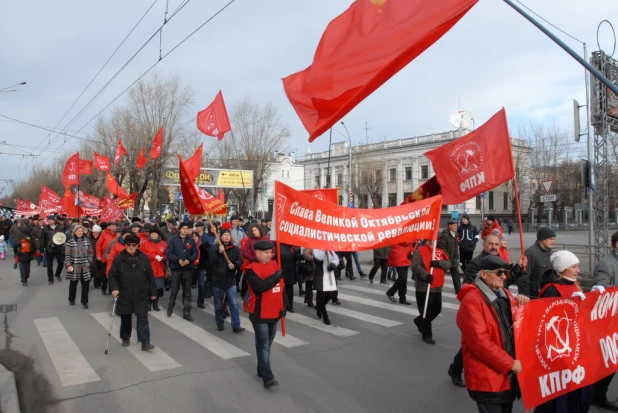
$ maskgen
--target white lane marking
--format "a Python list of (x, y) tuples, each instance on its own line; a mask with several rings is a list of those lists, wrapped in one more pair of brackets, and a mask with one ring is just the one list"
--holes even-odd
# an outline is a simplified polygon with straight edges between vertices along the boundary
[[(387, 327), (392, 327), (403, 324), (400, 322), (356, 311), (346, 308), (338, 306), (328, 306), (327, 311), (356, 319), (375, 324)], [(298, 297), (294, 297), (294, 302), (302, 303), (302, 298)]]
[[(371, 294), (378, 295), (386, 295), (381, 291), (377, 290), (358, 286), (348, 285), (341, 285), (339, 286), (341, 289), (345, 289), (352, 290)], [(442, 306), (446, 308), (457, 310), (459, 309), (459, 304), (454, 304), (448, 303), (443, 301)], [(411, 301), (416, 301), (415, 297), (411, 295), (407, 295), (407, 299)], [(357, 299), (352, 301), (358, 301)]]
[[(149, 370), (152, 372), (177, 368), (182, 366), (164, 352), (158, 347), (146, 352), (141, 350), (141, 343), (137, 342), (137, 333), (135, 329), (132, 329), (132, 336), (131, 334), (132, 345), (126, 349)], [(109, 332), (109, 325), (111, 320), (108, 312), (103, 312), (99, 313), (92, 313), (91, 315)], [(120, 333), (120, 317), (115, 317), (112, 335), (117, 342), (121, 342)]]
[(51, 318), (35, 319), (34, 322), (40, 334), (61, 382), (63, 386), (68, 386), (97, 381), (101, 380), (81, 352), (75, 342), (70, 336), (57, 317), (49, 317)]
[[(384, 292), (379, 293), (384, 296), (384, 302), (380, 301), (372, 300), (364, 298), (346, 294), (339, 292), (338, 297), (343, 300), (348, 300), (353, 303), (357, 303), (401, 313), (415, 316), (420, 315), (418, 311), (410, 306), (390, 302), (386, 296)], [(343, 288), (343, 285), (339, 285), (338, 287)], [(327, 308), (330, 309), (330, 306)]]
[[(287, 312), (286, 319), (291, 321), (311, 327), (339, 337), (346, 337), (353, 336), (359, 334), (359, 332), (352, 330), (347, 329), (333, 325), (328, 325), (324, 324), (322, 320), (317, 318), (313, 318), (302, 315), (295, 313)], [(330, 307), (327, 309), (330, 310)]]
[(241, 349), (210, 333), (190, 322), (189, 322), (174, 314), (168, 318), (164, 311), (160, 312), (153, 312), (151, 315), (179, 332), (220, 357), (224, 359), (228, 359), (246, 356), (250, 356), (250, 354)]

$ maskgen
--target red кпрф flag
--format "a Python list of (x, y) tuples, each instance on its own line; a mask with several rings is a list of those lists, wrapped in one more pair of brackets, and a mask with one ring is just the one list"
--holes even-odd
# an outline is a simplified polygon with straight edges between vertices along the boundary
[(207, 136), (218, 137), (218, 140), (222, 140), (225, 133), (231, 130), (230, 123), (221, 90), (219, 91), (214, 101), (205, 109), (199, 112), (197, 116), (197, 128)]
[(163, 141), (163, 136), (164, 126), (161, 126), (154, 139), (150, 153), (150, 158), (153, 159), (159, 158), (161, 154)]
[(202, 158), (203, 144), (200, 144), (193, 155), (184, 162), (185, 167), (188, 175), (193, 183), (200, 173), (201, 167)]
[(62, 208), (63, 212), (67, 214), (70, 217), (76, 218), (80, 216), (80, 208), (76, 205), (75, 199), (75, 195), (69, 188), (65, 188), (64, 195), (62, 199)]
[(109, 171), (111, 170), (111, 166), (109, 158), (106, 157), (97, 153), (98, 152), (94, 152), (94, 164), (95, 168), (101, 171)]
[(116, 198), (125, 199), (129, 198), (129, 196), (117, 182), (114, 177), (110, 172), (106, 172), (106, 187), (109, 193), (113, 194)]
[(118, 141), (114, 158), (114, 163), (117, 167), (121, 158), (121, 157), (128, 153), (126, 149), (124, 147), (122, 143), (122, 137), (120, 137)]
[(202, 189), (197, 187), (193, 181), (189, 177), (188, 172), (180, 155), (178, 155), (179, 163), (179, 177), (181, 193), (182, 193), (186, 210), (192, 215), (215, 214), (227, 207), (220, 200)]
[(80, 165), (79, 158), (79, 152), (71, 156), (67, 161), (64, 168), (62, 176), (62, 183), (66, 189), (72, 185), (79, 185), (79, 169)]
[(136, 161), (136, 165), (138, 169), (142, 169), (147, 162), (148, 159), (145, 156), (145, 148), (142, 148), (140, 152)]
[(482, 126), (461, 138), (455, 140), (425, 153), (432, 163), (442, 192), (444, 203), (451, 205), (461, 203), (514, 178), (514, 172), (511, 143), (507, 123), (506, 112), (503, 108)]
[(325, 132), (362, 101), (439, 39), (454, 25), (459, 21), (478, 0), (356, 0), (345, 12), (333, 20), (326, 29), (317, 48), (312, 64), (307, 69), (289, 76), (283, 80), (285, 92), (310, 136), (310, 142)]

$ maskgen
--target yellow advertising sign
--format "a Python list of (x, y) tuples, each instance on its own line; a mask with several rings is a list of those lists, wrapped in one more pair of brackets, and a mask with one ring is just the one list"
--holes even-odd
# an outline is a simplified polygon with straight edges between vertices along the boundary
[(217, 181), (217, 186), (219, 187), (242, 188), (243, 186), (248, 188), (252, 187), (252, 172), (242, 172), (242, 177), (240, 171), (234, 171), (230, 170), (228, 171), (220, 171)]
[[(243, 180), (245, 188), (253, 188), (253, 171), (247, 170), (216, 169), (212, 168), (202, 168), (195, 182), (198, 187), (209, 188), (219, 187), (220, 188), (243, 188)], [(161, 176), (160, 185), (179, 186), (179, 173), (177, 167), (168, 167), (163, 170)]]

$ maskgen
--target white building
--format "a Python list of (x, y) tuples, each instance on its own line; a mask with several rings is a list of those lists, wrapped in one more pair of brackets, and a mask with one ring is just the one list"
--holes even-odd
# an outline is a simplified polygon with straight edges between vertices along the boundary
[[(435, 174), (430, 162), (423, 154), (428, 151), (460, 137), (467, 131), (458, 130), (442, 133), (357, 146), (350, 149), (348, 142), (337, 142), (332, 144), (330, 158), (330, 174), (329, 170), (329, 151), (311, 153), (309, 149), (302, 163), (304, 167), (304, 185), (305, 189), (324, 187), (340, 187), (339, 203), (346, 206), (351, 200), (357, 208), (385, 207), (398, 205), (417, 188)], [(514, 194), (511, 181), (485, 193), (484, 198), (478, 196), (462, 204), (443, 206), (445, 213), (453, 211), (477, 215), (482, 213), (505, 217), (512, 216)], [(523, 175), (518, 177), (521, 210), (527, 211), (529, 203), (528, 155), (530, 151), (523, 141), (512, 139), (513, 150), (517, 173)], [(374, 205), (371, 194), (359, 179), (364, 179), (360, 169), (373, 169), (376, 177), (374, 197), (378, 205)]]
[(254, 209), (258, 212), (263, 211), (267, 215), (272, 212), (273, 208), (274, 192), (274, 182), (277, 180), (297, 190), (305, 189), (304, 174), (304, 166), (300, 164), (296, 163), (295, 154), (290, 154), (276, 153), (273, 160), (269, 162), (268, 173), (265, 177), (263, 187), (258, 193), (256, 204)]

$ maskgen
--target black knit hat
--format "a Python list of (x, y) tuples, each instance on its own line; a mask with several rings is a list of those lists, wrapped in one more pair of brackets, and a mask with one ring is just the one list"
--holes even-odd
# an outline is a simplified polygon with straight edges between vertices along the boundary
[(259, 250), (262, 251), (269, 250), (274, 248), (274, 246), (272, 242), (268, 240), (260, 240), (255, 242), (253, 247), (255, 251)]
[(132, 233), (129, 227), (123, 227), (121, 230), (121, 235), (130, 234)]
[(140, 241), (139, 237), (133, 234), (129, 234), (124, 237), (124, 243), (125, 245), (131, 243), (140, 245)]
[(468, 214), (467, 214), (462, 214), (461, 219), (467, 219), (469, 222), (470, 218)]
[(178, 230), (182, 229), (184, 227), (188, 227), (190, 228), (191, 226), (189, 222), (184, 221), (178, 224)]
[(493, 215), (488, 215), (486, 218), (487, 221), (495, 221), (495, 216)]
[(549, 227), (542, 227), (538, 230), (537, 235), (537, 240), (542, 241), (551, 238), (555, 238), (556, 234), (554, 230)]
[(227, 233), (231, 234), (231, 231), (228, 229), (224, 228), (220, 228), (219, 232), (219, 236), (221, 236)]

